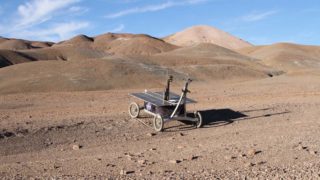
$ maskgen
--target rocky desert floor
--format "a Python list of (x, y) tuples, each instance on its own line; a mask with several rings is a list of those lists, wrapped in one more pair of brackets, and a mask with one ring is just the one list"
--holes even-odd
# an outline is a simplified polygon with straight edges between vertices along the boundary
[[(203, 128), (197, 129), (190, 125), (186, 125), (179, 122), (171, 122), (166, 124), (164, 132), (158, 133), (134, 119), (130, 118), (127, 111), (128, 105), (132, 99), (128, 96), (128, 92), (139, 92), (145, 89), (74, 92), (55, 92), (0, 95), (0, 179), (113, 179), (282, 179), (320, 179), (320, 76), (304, 75), (283, 75), (277, 77), (241, 82), (216, 82), (206, 83), (196, 82), (190, 85), (191, 97), (199, 103), (187, 106), (190, 111), (201, 110), (205, 123)], [(140, 119), (151, 125), (152, 117), (145, 115)], [(181, 87), (177, 85), (173, 89), (178, 92)]]

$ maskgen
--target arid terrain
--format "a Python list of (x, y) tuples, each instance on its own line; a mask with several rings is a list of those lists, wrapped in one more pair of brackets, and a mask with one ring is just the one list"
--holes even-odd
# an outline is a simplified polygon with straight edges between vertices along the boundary
[[(261, 46), (256, 46), (217, 29), (206, 26), (196, 26), (161, 39), (145, 35), (108, 33), (94, 37), (80, 35), (60, 43), (39, 42), (5, 38), (0, 38), (0, 100), (0, 179), (56, 178), (71, 179), (223, 179), (320, 179), (320, 47), (285, 43)], [(157, 132), (151, 127), (145, 125), (135, 119), (131, 119), (128, 113), (128, 103), (137, 100), (127, 95), (132, 92), (141, 92), (146, 89), (163, 91), (168, 73), (174, 75), (173, 91), (180, 93), (185, 78), (189, 77), (195, 80), (190, 84), (190, 97), (198, 102), (187, 106), (189, 111), (201, 111), (205, 126), (199, 129), (179, 122), (171, 122), (165, 125), (164, 132)], [(152, 117), (143, 113), (140, 120), (151, 126)]]

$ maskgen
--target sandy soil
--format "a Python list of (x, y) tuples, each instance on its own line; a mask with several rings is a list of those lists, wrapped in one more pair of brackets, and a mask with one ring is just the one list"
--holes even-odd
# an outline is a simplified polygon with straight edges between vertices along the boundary
[[(176, 178), (199, 179), (209, 178), (236, 179), (254, 178), (261, 179), (294, 179), (320, 179), (320, 123), (319, 119), (320, 111), (320, 81), (319, 76), (300, 76), (289, 77), (285, 75), (267, 79), (243, 82), (217, 83), (204, 84), (198, 83), (191, 84), (191, 97), (200, 103), (188, 106), (190, 110), (202, 110), (206, 125), (199, 129), (177, 122), (168, 123), (164, 132), (158, 133), (128, 116), (127, 107), (131, 99), (127, 96), (129, 92), (142, 91), (143, 89), (85, 92), (65, 92), (0, 95), (0, 179), (39, 178), (59, 178), (70, 179), (87, 178), (162, 179)], [(147, 123), (151, 121), (152, 117), (144, 116), (141, 120)], [(174, 90), (180, 90), (178, 85)]]

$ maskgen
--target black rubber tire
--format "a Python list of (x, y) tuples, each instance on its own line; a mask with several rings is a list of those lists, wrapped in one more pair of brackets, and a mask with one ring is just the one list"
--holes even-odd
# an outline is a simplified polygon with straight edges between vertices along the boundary
[(139, 105), (135, 102), (131, 102), (133, 103), (130, 103), (129, 108), (128, 107), (129, 114), (131, 118), (137, 118), (139, 117), (140, 109)]
[(199, 120), (196, 122), (196, 126), (197, 128), (201, 128), (203, 125), (203, 121), (202, 116), (200, 112), (194, 112), (195, 117)]
[(159, 132), (163, 131), (164, 124), (164, 120), (163, 119), (160, 115), (155, 115), (157, 116), (154, 116), (153, 124), (154, 128), (157, 132)]

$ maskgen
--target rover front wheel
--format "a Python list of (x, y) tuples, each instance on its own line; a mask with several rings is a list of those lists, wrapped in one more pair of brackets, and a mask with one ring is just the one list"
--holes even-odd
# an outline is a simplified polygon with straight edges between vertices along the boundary
[(154, 118), (153, 123), (154, 129), (158, 132), (164, 131), (163, 130), (164, 125), (164, 121), (163, 119), (160, 115), (155, 115)]
[(131, 118), (136, 118), (138, 117), (140, 112), (140, 108), (138, 104), (134, 102), (132, 102), (131, 104), (130, 102), (129, 109), (129, 114)]

